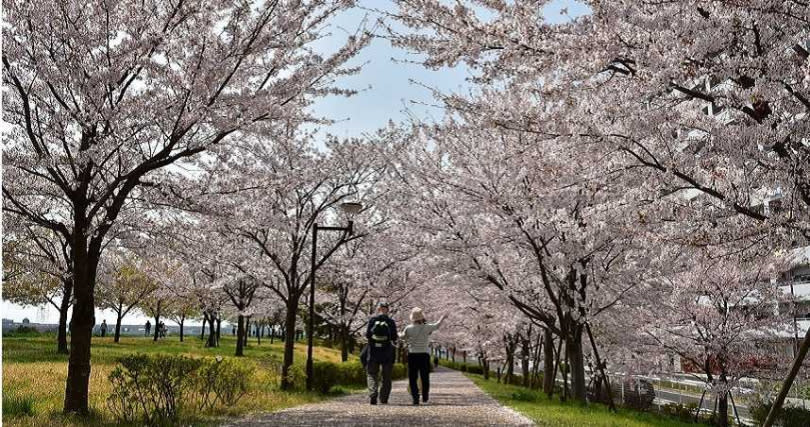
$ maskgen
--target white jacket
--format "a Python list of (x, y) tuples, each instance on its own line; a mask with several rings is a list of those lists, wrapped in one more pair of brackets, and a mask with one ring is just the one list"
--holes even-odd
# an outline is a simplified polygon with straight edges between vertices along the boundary
[(408, 325), (400, 334), (400, 336), (408, 345), (408, 349), (409, 353), (429, 353), (429, 337), (431, 333), (438, 329), (444, 319), (443, 317), (439, 322), (435, 323), (415, 324)]

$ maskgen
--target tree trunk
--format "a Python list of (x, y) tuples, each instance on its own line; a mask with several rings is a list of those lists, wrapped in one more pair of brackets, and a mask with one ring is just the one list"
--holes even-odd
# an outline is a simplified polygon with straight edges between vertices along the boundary
[(250, 331), (251, 325), (250, 316), (246, 316), (244, 320), (245, 324), (242, 331), (243, 336), (242, 340), (243, 346), (246, 346), (250, 335)]
[[(477, 357), (479, 364), (483, 370), (483, 374), (485, 379), (489, 379), (489, 364), (485, 357), (483, 352), (478, 352)], [(439, 355), (441, 358), (441, 349), (439, 349)]]
[[(553, 367), (550, 372), (551, 373), (550, 377), (551, 389), (550, 387), (551, 393), (548, 394), (549, 398), (553, 394), (554, 386), (556, 383), (556, 376), (559, 369), (560, 371), (560, 361), (562, 357), (561, 353), (562, 347), (564, 340), (560, 337), (558, 340), (556, 351), (554, 351), (553, 346), (551, 350), (553, 358)], [(565, 393), (565, 389), (563, 392)]]
[(209, 332), (206, 347), (216, 347), (217, 345), (216, 341), (215, 324), (214, 314), (212, 313), (208, 315), (209, 327)]
[(563, 388), (562, 392), (561, 401), (565, 402), (570, 395), (569, 386), (569, 377), (568, 373), (570, 372), (570, 362), (568, 358), (569, 357), (567, 347), (566, 350), (566, 355), (562, 363), (563, 364), (562, 368), (563, 384)]
[(289, 370), (293, 363), (293, 358), (296, 328), (295, 327), (298, 301), (296, 296), (290, 296), (286, 309), (285, 328), (284, 351), (282, 369), (281, 390), (289, 390), (294, 386), (289, 376), (290, 374)]
[(63, 281), (63, 292), (62, 299), (59, 310), (59, 319), (57, 341), (57, 352), (63, 354), (69, 354), (69, 351), (67, 341), (67, 324), (68, 310), (71, 304), (71, 302), (73, 287), (72, 281), (69, 279)]
[(778, 394), (771, 407), (764, 423), (763, 422), (763, 427), (771, 427), (775, 421), (776, 417), (780, 410), (788, 393), (791, 388), (792, 384), (795, 379), (810, 348), (810, 327), (806, 333), (798, 352), (795, 357), (790, 370), (782, 385)]
[(184, 340), (184, 324), (185, 316), (182, 316), (180, 319), (179, 326), (180, 342), (183, 342)]
[(200, 340), (205, 340), (205, 334), (206, 324), (208, 320), (208, 317), (206, 313), (203, 313), (204, 317), (203, 318), (202, 326), (201, 327), (201, 331)]
[(119, 305), (116, 318), (116, 323), (114, 337), (114, 342), (117, 343), (120, 341), (120, 334), (122, 319), (122, 315), (121, 315), (123, 307), (120, 303)]
[(348, 362), (348, 326), (343, 325), (345, 326), (341, 326), (339, 334), (340, 335), (341, 359), (342, 362)]
[(541, 355), (543, 348), (543, 336), (540, 332), (536, 336), (536, 341), (535, 346), (533, 350), (532, 359), (533, 365), (531, 369), (531, 376), (530, 387), (534, 389), (539, 388), (540, 386), (539, 378)]
[(515, 346), (511, 340), (511, 338), (507, 338), (506, 349), (506, 358), (505, 363), (506, 365), (504, 382), (507, 384), (513, 384), (514, 364), (514, 358)]
[(216, 336), (215, 347), (219, 347), (220, 340), (221, 336), (220, 334), (221, 330), (221, 323), (222, 319), (218, 316), (216, 318)]
[(523, 386), (528, 387), (530, 386), (530, 374), (529, 370), (530, 348), (530, 334), (522, 340), (521, 358), (522, 364), (521, 368), (523, 379)]
[(245, 326), (244, 315), (238, 315), (237, 330), (237, 339), (235, 356), (244, 356), (243, 344), (245, 339), (244, 334), (244, 330)]
[(572, 325), (572, 330), (566, 342), (566, 352), (568, 356), (571, 379), (572, 397), (579, 402), (586, 403), (586, 387), (583, 350), (582, 341), (583, 325)]
[(154, 327), (153, 342), (154, 342), (158, 341), (160, 329), (159, 325), (161, 310), (162, 301), (158, 300), (156, 309), (155, 314), (155, 320), (154, 324), (155, 328)]
[(260, 345), (261, 343), (261, 338), (263, 334), (264, 325), (260, 324), (257, 324), (257, 328), (258, 327), (256, 335), (257, 339), (257, 345)]
[(75, 304), (73, 308), (71, 323), (71, 340), (65, 396), (63, 411), (67, 413), (78, 413), (84, 415), (89, 413), (88, 397), (89, 391), (89, 381), (91, 369), (91, 345), (92, 329), (95, 323), (94, 314), (94, 288), (99, 257), (98, 253), (87, 253), (87, 239), (84, 233), (85, 227), (77, 221), (76, 227), (71, 247), (72, 257), (74, 261), (74, 282)]
[(718, 412), (718, 418), (717, 422), (720, 427), (728, 427), (729, 423), (728, 422), (728, 396), (730, 392), (726, 391), (719, 399)]

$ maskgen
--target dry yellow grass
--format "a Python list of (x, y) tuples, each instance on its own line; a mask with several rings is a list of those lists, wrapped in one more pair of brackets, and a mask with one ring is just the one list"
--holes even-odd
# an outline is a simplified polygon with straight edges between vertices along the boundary
[[(90, 401), (92, 416), (88, 418), (66, 417), (61, 414), (67, 370), (67, 356), (55, 352), (55, 337), (37, 337), (3, 338), (3, 393), (33, 398), (35, 416), (16, 416), (4, 413), (3, 424), (11, 426), (78, 425), (107, 425), (114, 424), (113, 416), (106, 407), (106, 397), (111, 393), (111, 385), (107, 378), (119, 357), (133, 353), (166, 353), (190, 355), (195, 357), (221, 355), (232, 357), (236, 341), (231, 337), (224, 337), (219, 348), (205, 348), (197, 337), (187, 337), (185, 343), (180, 343), (176, 337), (169, 337), (155, 344), (148, 338), (125, 337), (117, 345), (109, 338), (94, 338), (90, 387)], [(271, 345), (266, 339), (260, 346), (252, 340), (245, 353), (244, 362), (254, 364), (256, 368), (251, 383), (251, 390), (234, 406), (213, 414), (201, 414), (197, 421), (204, 424), (211, 423), (224, 416), (236, 416), (256, 411), (269, 411), (323, 399), (322, 396), (299, 392), (283, 392), (278, 389), (279, 377), (275, 369), (282, 356), (282, 345), (279, 341)], [(316, 346), (314, 353), (316, 360), (340, 362), (340, 351)], [(306, 345), (298, 342), (295, 347), (295, 361), (297, 372), (302, 372), (306, 354)]]

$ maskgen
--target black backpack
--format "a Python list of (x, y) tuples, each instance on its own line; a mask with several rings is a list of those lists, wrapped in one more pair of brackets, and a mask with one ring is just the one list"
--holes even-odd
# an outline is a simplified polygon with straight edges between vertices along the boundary
[(390, 327), (388, 322), (385, 319), (379, 318), (373, 322), (374, 323), (371, 329), (372, 334), (371, 339), (374, 342), (380, 344), (388, 343), (390, 340)]

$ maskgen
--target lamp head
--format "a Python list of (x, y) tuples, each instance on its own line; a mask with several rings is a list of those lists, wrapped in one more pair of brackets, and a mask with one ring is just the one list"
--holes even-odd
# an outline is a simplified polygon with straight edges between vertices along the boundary
[(345, 202), (341, 203), (340, 207), (343, 212), (349, 215), (354, 215), (358, 213), (363, 209), (363, 204), (356, 202)]

